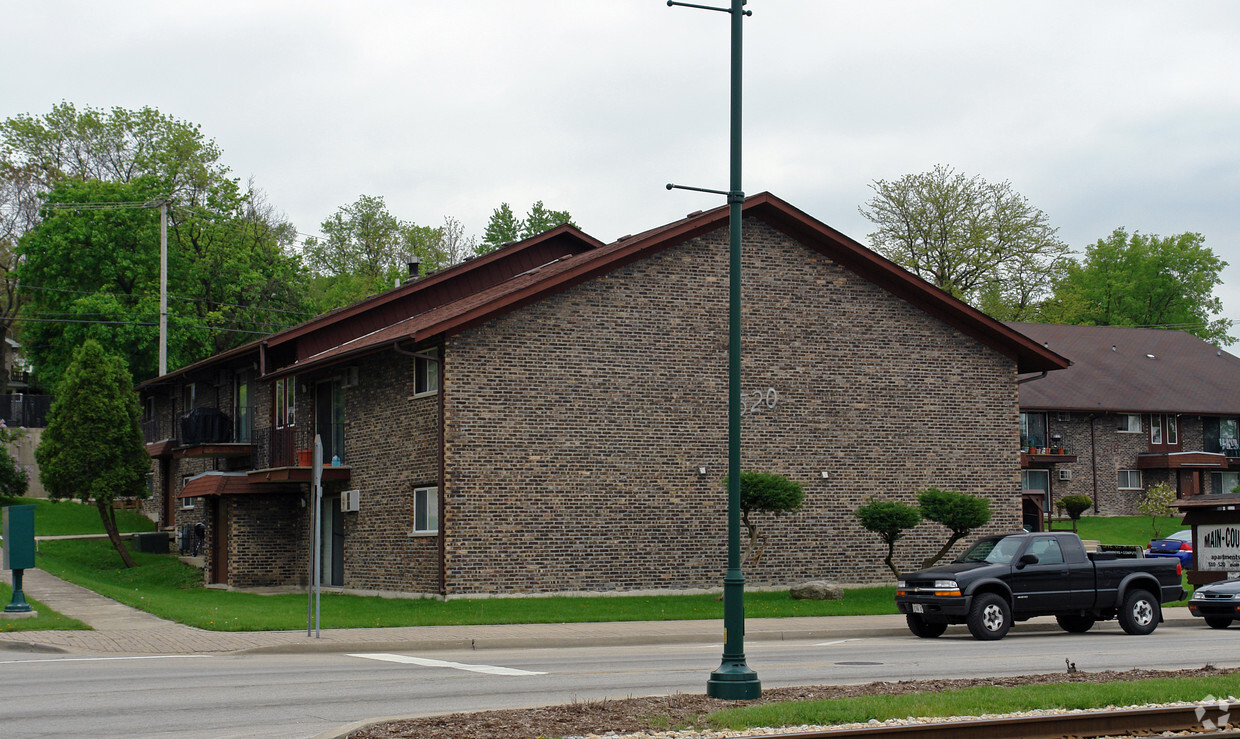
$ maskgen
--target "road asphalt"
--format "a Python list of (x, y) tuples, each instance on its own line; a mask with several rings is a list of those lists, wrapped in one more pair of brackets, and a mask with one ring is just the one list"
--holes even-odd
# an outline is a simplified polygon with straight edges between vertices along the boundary
[[(724, 643), (722, 620), (436, 626), (338, 629), (324, 628), (318, 635), (305, 631), (227, 632), (203, 630), (169, 621), (124, 605), (34, 568), (24, 572), (23, 593), (60, 613), (92, 626), (92, 631), (26, 631), (0, 632), (0, 649), (81, 654), (136, 655), (396, 651), (421, 651), (451, 649), (533, 648), (686, 643)], [(848, 638), (909, 635), (902, 615), (747, 618), (745, 638), (754, 641)], [(1165, 624), (1203, 624), (1184, 607), (1164, 609)], [(1056, 629), (1053, 620), (1040, 619), (1015, 626), (1017, 631)], [(11, 585), (11, 572), (2, 573), (5, 582)]]

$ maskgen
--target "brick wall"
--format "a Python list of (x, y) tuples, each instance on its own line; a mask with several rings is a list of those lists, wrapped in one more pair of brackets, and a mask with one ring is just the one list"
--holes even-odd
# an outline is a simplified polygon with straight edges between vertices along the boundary
[(302, 505), (303, 495), (285, 493), (281, 494), (256, 494), (222, 497), (220, 503), (229, 507), (228, 568), (228, 584), (239, 588), (290, 585), (306, 585), (308, 581), (308, 558), (311, 547), (310, 532), (311, 508)]
[[(359, 385), (345, 390), (345, 439), (346, 459), (353, 472), (347, 488), (360, 490), (360, 512), (345, 514), (344, 586), (356, 589), (437, 593), (439, 589), (438, 544), (437, 536), (413, 536), (412, 497), (414, 487), (439, 485), (438, 397), (432, 394), (414, 398), (412, 380), (413, 358), (389, 352), (369, 357), (359, 367)], [(331, 491), (338, 494), (342, 484)]]
[[(720, 482), (727, 466), (727, 233), (721, 229), (448, 339), (445, 374), (446, 480), (443, 512), (449, 593), (500, 593), (718, 587), (725, 563), (726, 495)], [(993, 500), (992, 532), (1019, 527), (1018, 430), (1014, 363), (762, 224), (749, 219), (746, 224), (744, 389), (750, 410), (743, 422), (743, 468), (778, 472), (805, 484), (806, 506), (796, 515), (761, 520), (771, 540), (761, 566), (746, 568), (749, 583), (774, 586), (817, 576), (852, 582), (886, 580), (881, 541), (858, 526), (852, 512), (869, 497), (914, 501), (916, 491), (933, 484), (985, 496)], [(902, 542), (898, 562), (907, 569), (941, 545), (947, 531), (924, 522)]]
[[(1096, 498), (1098, 513), (1105, 516), (1139, 515), (1138, 504), (1144, 491), (1157, 482), (1167, 482), (1174, 489), (1179, 489), (1181, 475), (1187, 475), (1189, 470), (1142, 469), (1141, 489), (1118, 489), (1118, 471), (1137, 469), (1137, 455), (1149, 452), (1149, 415), (1143, 415), (1141, 433), (1118, 431), (1119, 416), (1115, 414), (1092, 414), (1080, 413), (1061, 414), (1053, 411), (1048, 413), (1048, 434), (1062, 433), (1067, 452), (1078, 457), (1075, 463), (1055, 465), (1051, 473), (1052, 496), (1057, 500), (1067, 495), (1078, 494)], [(1186, 414), (1178, 417), (1179, 448), (1184, 451), (1201, 451), (1203, 447), (1203, 417)], [(1072, 481), (1057, 480), (1059, 469), (1071, 470)], [(1202, 479), (1202, 490), (1207, 493), (1211, 482), (1207, 472)], [(1091, 442), (1091, 423), (1094, 428)]]

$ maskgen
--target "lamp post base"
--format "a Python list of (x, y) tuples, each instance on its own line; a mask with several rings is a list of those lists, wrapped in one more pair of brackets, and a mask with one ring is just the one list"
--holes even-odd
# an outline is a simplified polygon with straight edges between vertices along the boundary
[(19, 568), (12, 571), (12, 597), (11, 601), (3, 610), (4, 613), (12, 614), (17, 613), (28, 613), (33, 611), (32, 607), (27, 603), (24, 597), (23, 586), (23, 579), (24, 569)]
[(707, 696), (725, 700), (753, 700), (761, 696), (761, 684), (756, 672), (745, 663), (744, 657), (731, 658), (725, 657), (719, 668), (712, 672), (707, 684)]

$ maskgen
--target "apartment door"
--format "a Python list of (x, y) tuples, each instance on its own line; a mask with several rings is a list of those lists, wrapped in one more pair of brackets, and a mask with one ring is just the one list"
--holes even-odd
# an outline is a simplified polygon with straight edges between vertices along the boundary
[(344, 517), (340, 509), (340, 495), (324, 496), (322, 500), (321, 523), (320, 533), (322, 545), (321, 564), (321, 584), (328, 586), (342, 586), (344, 565)]
[(226, 499), (222, 497), (214, 497), (214, 503), (212, 510), (210, 545), (211, 549), (211, 582), (216, 583), (228, 584), (228, 543), (229, 519)]
[(343, 465), (345, 456), (344, 443), (344, 410), (343, 393), (339, 381), (322, 381), (316, 385), (315, 402), (315, 431), (321, 439), (323, 447), (323, 465), (331, 465), (337, 458)]

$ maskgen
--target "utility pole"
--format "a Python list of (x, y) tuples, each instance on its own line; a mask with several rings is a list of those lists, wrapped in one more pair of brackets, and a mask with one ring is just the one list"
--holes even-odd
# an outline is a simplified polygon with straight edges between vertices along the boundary
[(167, 252), (167, 218), (168, 200), (160, 201), (160, 307), (159, 330), (158, 373), (160, 377), (167, 374), (167, 291), (168, 275)]
[(744, 198), (741, 181), (742, 20), (753, 13), (744, 9), (747, 0), (732, 0), (729, 9), (668, 0), (668, 5), (726, 12), (731, 14), (730, 169), (730, 183), (727, 192), (669, 184), (668, 189), (682, 189), (726, 195), (729, 211), (729, 390), (728, 537), (727, 568), (724, 579), (724, 614), (725, 644), (720, 667), (713, 671), (707, 685), (707, 695), (728, 700), (751, 700), (760, 696), (761, 686), (756, 672), (747, 665), (744, 650), (744, 581), (740, 559), (740, 503), (741, 389), (741, 333), (742, 209)]

